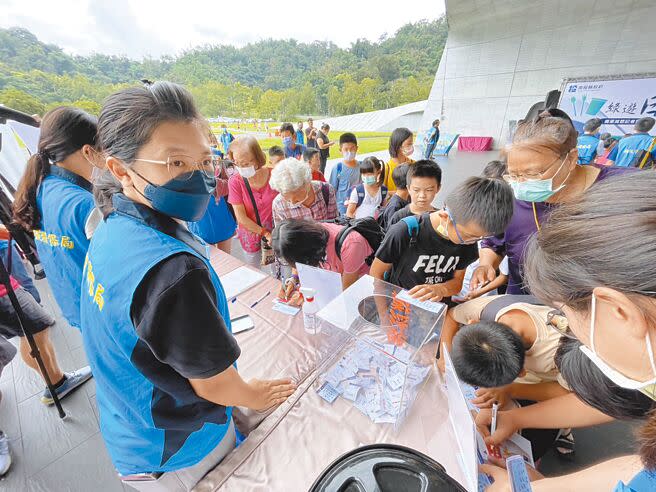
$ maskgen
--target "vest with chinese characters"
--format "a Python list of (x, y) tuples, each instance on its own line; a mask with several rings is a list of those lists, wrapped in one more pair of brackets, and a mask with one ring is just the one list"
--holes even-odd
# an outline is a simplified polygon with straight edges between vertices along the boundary
[[(136, 290), (149, 271), (159, 263), (175, 254), (188, 253), (201, 259), (207, 267), (216, 293), (217, 308), (230, 331), (230, 318), (225, 294), (218, 277), (202, 251), (206, 246), (185, 230), (187, 236), (180, 239), (158, 229), (157, 213), (144, 206), (136, 204), (122, 195), (115, 195), (113, 201), (115, 210), (98, 226), (92, 239), (85, 264), (80, 302), (81, 328), (85, 349), (96, 382), (101, 431), (114, 465), (121, 474), (127, 474), (174, 471), (197, 464), (221, 442), (230, 424), (232, 408), (215, 404), (197, 396), (188, 380), (167, 364), (156, 359), (144, 341), (140, 339), (131, 319), (131, 304)], [(193, 312), (188, 321), (193, 323)]]
[(54, 297), (69, 324), (79, 328), (80, 324), (79, 303), (82, 272), (85, 257), (89, 244), (85, 231), (85, 225), (89, 215), (95, 206), (90, 183), (83, 178), (65, 169), (52, 165), (50, 174), (43, 180), (37, 192), (36, 202), (41, 218), (39, 227), (33, 231), (38, 254), (44, 269)]

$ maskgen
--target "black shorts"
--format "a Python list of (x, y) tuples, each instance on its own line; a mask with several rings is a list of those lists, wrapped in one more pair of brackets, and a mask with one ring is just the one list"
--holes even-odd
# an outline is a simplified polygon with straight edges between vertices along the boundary
[[(38, 333), (55, 324), (55, 318), (38, 303), (31, 294), (21, 287), (15, 290), (16, 296), (29, 324), (25, 329), (30, 329), (33, 334)], [(17, 336), (23, 336), (23, 332), (20, 327), (17, 315), (12, 305), (8, 295), (0, 297), (0, 335), (8, 339)]]

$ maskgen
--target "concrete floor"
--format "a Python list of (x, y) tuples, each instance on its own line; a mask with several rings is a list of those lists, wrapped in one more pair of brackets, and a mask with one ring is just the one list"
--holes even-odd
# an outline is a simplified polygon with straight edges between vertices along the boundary
[[(64, 407), (68, 415), (65, 420), (60, 420), (54, 408), (44, 406), (39, 399), (44, 386), (39, 377), (24, 365), (18, 355), (0, 378), (0, 390), (4, 396), (0, 406), (0, 426), (11, 439), (10, 445), (14, 460), (12, 468), (0, 482), (0, 490), (40, 492), (120, 492), (128, 489), (118, 480), (100, 435), (95, 397), (95, 383), (91, 380), (64, 400)], [(561, 474), (579, 469), (607, 458), (632, 452), (633, 443), (632, 426), (625, 423), (614, 423), (603, 426), (575, 431), (577, 443), (576, 457), (573, 462), (563, 462), (552, 452), (542, 459), (541, 468), (547, 475)], [(80, 333), (62, 319), (46, 281), (36, 282), (45, 306), (57, 316), (57, 325), (51, 329), (51, 335), (63, 370), (72, 370), (86, 364)], [(497, 156), (496, 152), (474, 153), (455, 153), (448, 158), (440, 158), (439, 163), (443, 171), (443, 185), (435, 204), (441, 206), (442, 200), (457, 183), (469, 176), (479, 174), (486, 163)], [(233, 244), (234, 255), (239, 256), (239, 243), (235, 240)]]
[[(0, 489), (15, 492), (86, 492), (90, 491), (119, 492), (132, 489), (124, 488), (117, 476), (100, 435), (98, 417), (95, 399), (95, 383), (92, 379), (62, 400), (67, 415), (65, 419), (60, 419), (55, 408), (45, 406), (39, 401), (45, 385), (37, 374), (25, 365), (18, 354), (0, 376), (0, 390), (3, 396), (0, 406), (0, 426), (10, 439), (10, 447), (13, 457), (12, 467), (0, 482)], [(63, 371), (71, 371), (87, 364), (80, 333), (63, 319), (52, 295), (46, 280), (36, 281), (45, 307), (53, 313), (57, 319), (56, 325), (50, 329), (50, 337), (55, 347), (59, 363)], [(13, 338), (11, 342), (18, 346), (18, 338)]]

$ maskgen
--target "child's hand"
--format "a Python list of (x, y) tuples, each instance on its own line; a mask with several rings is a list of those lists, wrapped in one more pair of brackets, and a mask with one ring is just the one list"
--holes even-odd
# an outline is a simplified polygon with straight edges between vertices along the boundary
[(418, 285), (412, 288), (409, 292), (410, 296), (423, 302), (427, 300), (438, 302), (444, 297), (441, 285), (437, 284), (424, 284), (422, 285)]
[(481, 388), (476, 391), (476, 398), (471, 402), (479, 408), (491, 408), (494, 402), (498, 403), (499, 407), (503, 408), (506, 403), (510, 400), (510, 396), (508, 393), (507, 387), (500, 387), (496, 388)]
[(481, 409), (474, 419), (478, 430), (484, 438), (484, 442), (488, 445), (499, 445), (505, 441), (521, 429), (515, 421), (515, 410), (503, 411), (498, 412), (496, 432), (492, 435), (490, 433), (490, 427), (492, 420), (492, 411), (489, 409)]
[(475, 290), (472, 290), (465, 295), (464, 298), (467, 301), (480, 297), (482, 294), (481, 290), (479, 289)]
[[(479, 472), (484, 473), (492, 478), (494, 482), (490, 487), (486, 488), (486, 492), (502, 492), (511, 490), (508, 474), (504, 460), (495, 458), (491, 456), (486, 464), (479, 465)], [(545, 477), (531, 466), (526, 466), (528, 477), (531, 482), (542, 479)]]
[(480, 288), (484, 285), (493, 281), (497, 276), (496, 271), (492, 266), (488, 265), (481, 265), (475, 269), (472, 275), (470, 282), (470, 289), (474, 291)]

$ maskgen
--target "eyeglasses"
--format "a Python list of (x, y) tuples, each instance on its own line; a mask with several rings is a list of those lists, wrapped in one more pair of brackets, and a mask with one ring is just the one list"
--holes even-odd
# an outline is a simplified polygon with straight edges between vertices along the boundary
[(561, 309), (555, 309), (547, 313), (547, 325), (554, 329), (563, 336), (570, 339), (578, 340), (578, 339), (571, 330), (569, 323), (565, 315)]
[(209, 155), (205, 157), (200, 161), (195, 161), (192, 157), (185, 155), (171, 155), (164, 161), (159, 160), (141, 159), (138, 158), (133, 160), (144, 162), (163, 165), (167, 166), (168, 173), (171, 178), (181, 178), (185, 180), (190, 179), (194, 171), (200, 171), (208, 177), (214, 178), (218, 165), (218, 161), (214, 159), (214, 156)]
[(562, 161), (561, 168), (570, 153), (566, 153), (568, 154), (561, 160), (561, 156), (559, 156), (551, 163), (549, 165), (545, 171), (537, 173), (528, 173), (519, 175), (511, 174), (506, 174), (502, 175), (502, 179), (509, 183), (513, 183), (529, 181), (534, 180), (541, 180), (555, 164)]
[(482, 236), (473, 238), (469, 238), (466, 240), (464, 240), (460, 233), (456, 222), (448, 209), (445, 209), (450, 219), (453, 224), (456, 235), (461, 244), (466, 244), (466, 245), (478, 243), (476, 242), (487, 239), (493, 236)]

